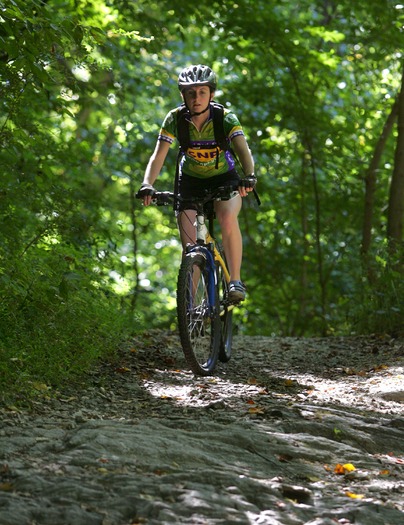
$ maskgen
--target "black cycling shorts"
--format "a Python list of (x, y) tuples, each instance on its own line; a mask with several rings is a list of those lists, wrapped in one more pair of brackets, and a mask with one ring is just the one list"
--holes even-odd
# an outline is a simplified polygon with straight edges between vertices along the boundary
[[(204, 179), (200, 179), (183, 173), (180, 174), (178, 182), (178, 192), (182, 199), (203, 197), (206, 190), (210, 190), (218, 188), (222, 186), (234, 185), (236, 188), (239, 184), (240, 178), (236, 170), (233, 170), (223, 174)], [(195, 205), (192, 202), (188, 203), (186, 201), (177, 201), (176, 210), (178, 212), (189, 209), (196, 209)]]

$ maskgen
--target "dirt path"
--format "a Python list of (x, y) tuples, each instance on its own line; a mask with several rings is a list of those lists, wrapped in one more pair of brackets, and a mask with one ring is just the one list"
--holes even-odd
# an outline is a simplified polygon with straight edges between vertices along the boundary
[(334, 524), (397, 525), (404, 523), (404, 342), (385, 338), (289, 339), (240, 337), (235, 340), (234, 358), (226, 365), (220, 365), (215, 377), (200, 379), (187, 372), (176, 335), (154, 332), (137, 339), (120, 356), (118, 364), (104, 366), (93, 372), (86, 387), (66, 387), (63, 392), (49, 392), (45, 384), (36, 386), (45, 393), (27, 410), (3, 405), (0, 412), (0, 525), (44, 525), (209, 524), (330, 525)]

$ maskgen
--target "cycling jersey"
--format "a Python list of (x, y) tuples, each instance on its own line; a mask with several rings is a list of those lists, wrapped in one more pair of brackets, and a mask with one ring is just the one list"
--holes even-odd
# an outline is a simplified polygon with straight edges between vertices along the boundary
[[(213, 122), (213, 110), (211, 106), (209, 117), (199, 132), (191, 120), (189, 125), (190, 137), (190, 146), (187, 151), (183, 156), (180, 163), (180, 168), (183, 173), (197, 178), (204, 179), (223, 174), (235, 169), (235, 159), (229, 150), (224, 151), (219, 148), (215, 140)], [(179, 107), (170, 111), (164, 120), (157, 140), (165, 141), (172, 144), (177, 137), (177, 113), (180, 109)], [(239, 135), (244, 135), (242, 128), (238, 119), (235, 114), (226, 109), (224, 111), (224, 130), (229, 142), (235, 137)], [(217, 163), (217, 154), (219, 154), (219, 158)]]

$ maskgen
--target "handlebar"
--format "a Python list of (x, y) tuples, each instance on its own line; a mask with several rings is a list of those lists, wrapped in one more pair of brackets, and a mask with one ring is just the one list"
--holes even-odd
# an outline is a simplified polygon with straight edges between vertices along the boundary
[[(204, 195), (196, 197), (190, 197), (184, 198), (179, 195), (169, 191), (156, 191), (152, 196), (152, 203), (158, 206), (162, 206), (171, 204), (175, 201), (186, 202), (198, 205), (203, 205), (210, 201), (217, 199), (230, 199), (232, 192), (237, 191), (237, 186), (231, 185), (225, 185), (212, 190), (205, 190)], [(135, 198), (141, 199), (143, 198), (138, 191)]]

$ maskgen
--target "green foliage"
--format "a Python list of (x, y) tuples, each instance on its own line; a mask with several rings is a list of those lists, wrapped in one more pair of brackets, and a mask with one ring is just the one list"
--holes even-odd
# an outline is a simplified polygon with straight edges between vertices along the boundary
[(347, 306), (347, 314), (350, 324), (356, 333), (388, 333), (398, 337), (404, 337), (404, 282), (402, 273), (403, 250), (395, 252), (393, 259), (387, 248), (377, 251), (370, 268), (366, 266), (369, 272), (366, 279), (361, 273), (357, 278), (362, 280), (362, 288), (352, 295)]
[(0, 390), (15, 390), (24, 393), (38, 382), (56, 387), (88, 370), (101, 357), (112, 355), (117, 345), (133, 326), (127, 312), (123, 310), (118, 297), (107, 292), (97, 271), (90, 272), (87, 261), (78, 259), (83, 256), (78, 252), (75, 259), (71, 249), (55, 244), (52, 249), (47, 246), (33, 248), (19, 260), (13, 259), (13, 268), (3, 266), (0, 278), (1, 295), (0, 308)]
[[(183, 64), (202, 62), (212, 65), (219, 77), (218, 101), (235, 110), (242, 123), (256, 162), (262, 207), (258, 209), (247, 200), (240, 219), (244, 238), (244, 276), (250, 297), (236, 317), (241, 332), (253, 334), (306, 335), (388, 330), (394, 334), (402, 323), (401, 272), (385, 253), (388, 192), (394, 161), (396, 134), (388, 138), (377, 173), (372, 248), (365, 268), (360, 252), (363, 217), (364, 177), (386, 119), (399, 93), (402, 66), (403, 9), (395, 2), (385, 0), (377, 7), (364, 0), (323, 3), (315, 0), (222, 2), (200, 1), (196, 7), (176, 0), (126, 2), (71, 0), (0, 1), (0, 230), (0, 341), (2, 385), (36, 381), (57, 382), (85, 368), (134, 330), (154, 326), (175, 329), (175, 291), (177, 270), (181, 254), (172, 210), (144, 209), (133, 199), (166, 112), (181, 101), (175, 82)], [(157, 184), (160, 189), (172, 188), (175, 160), (174, 148)]]

